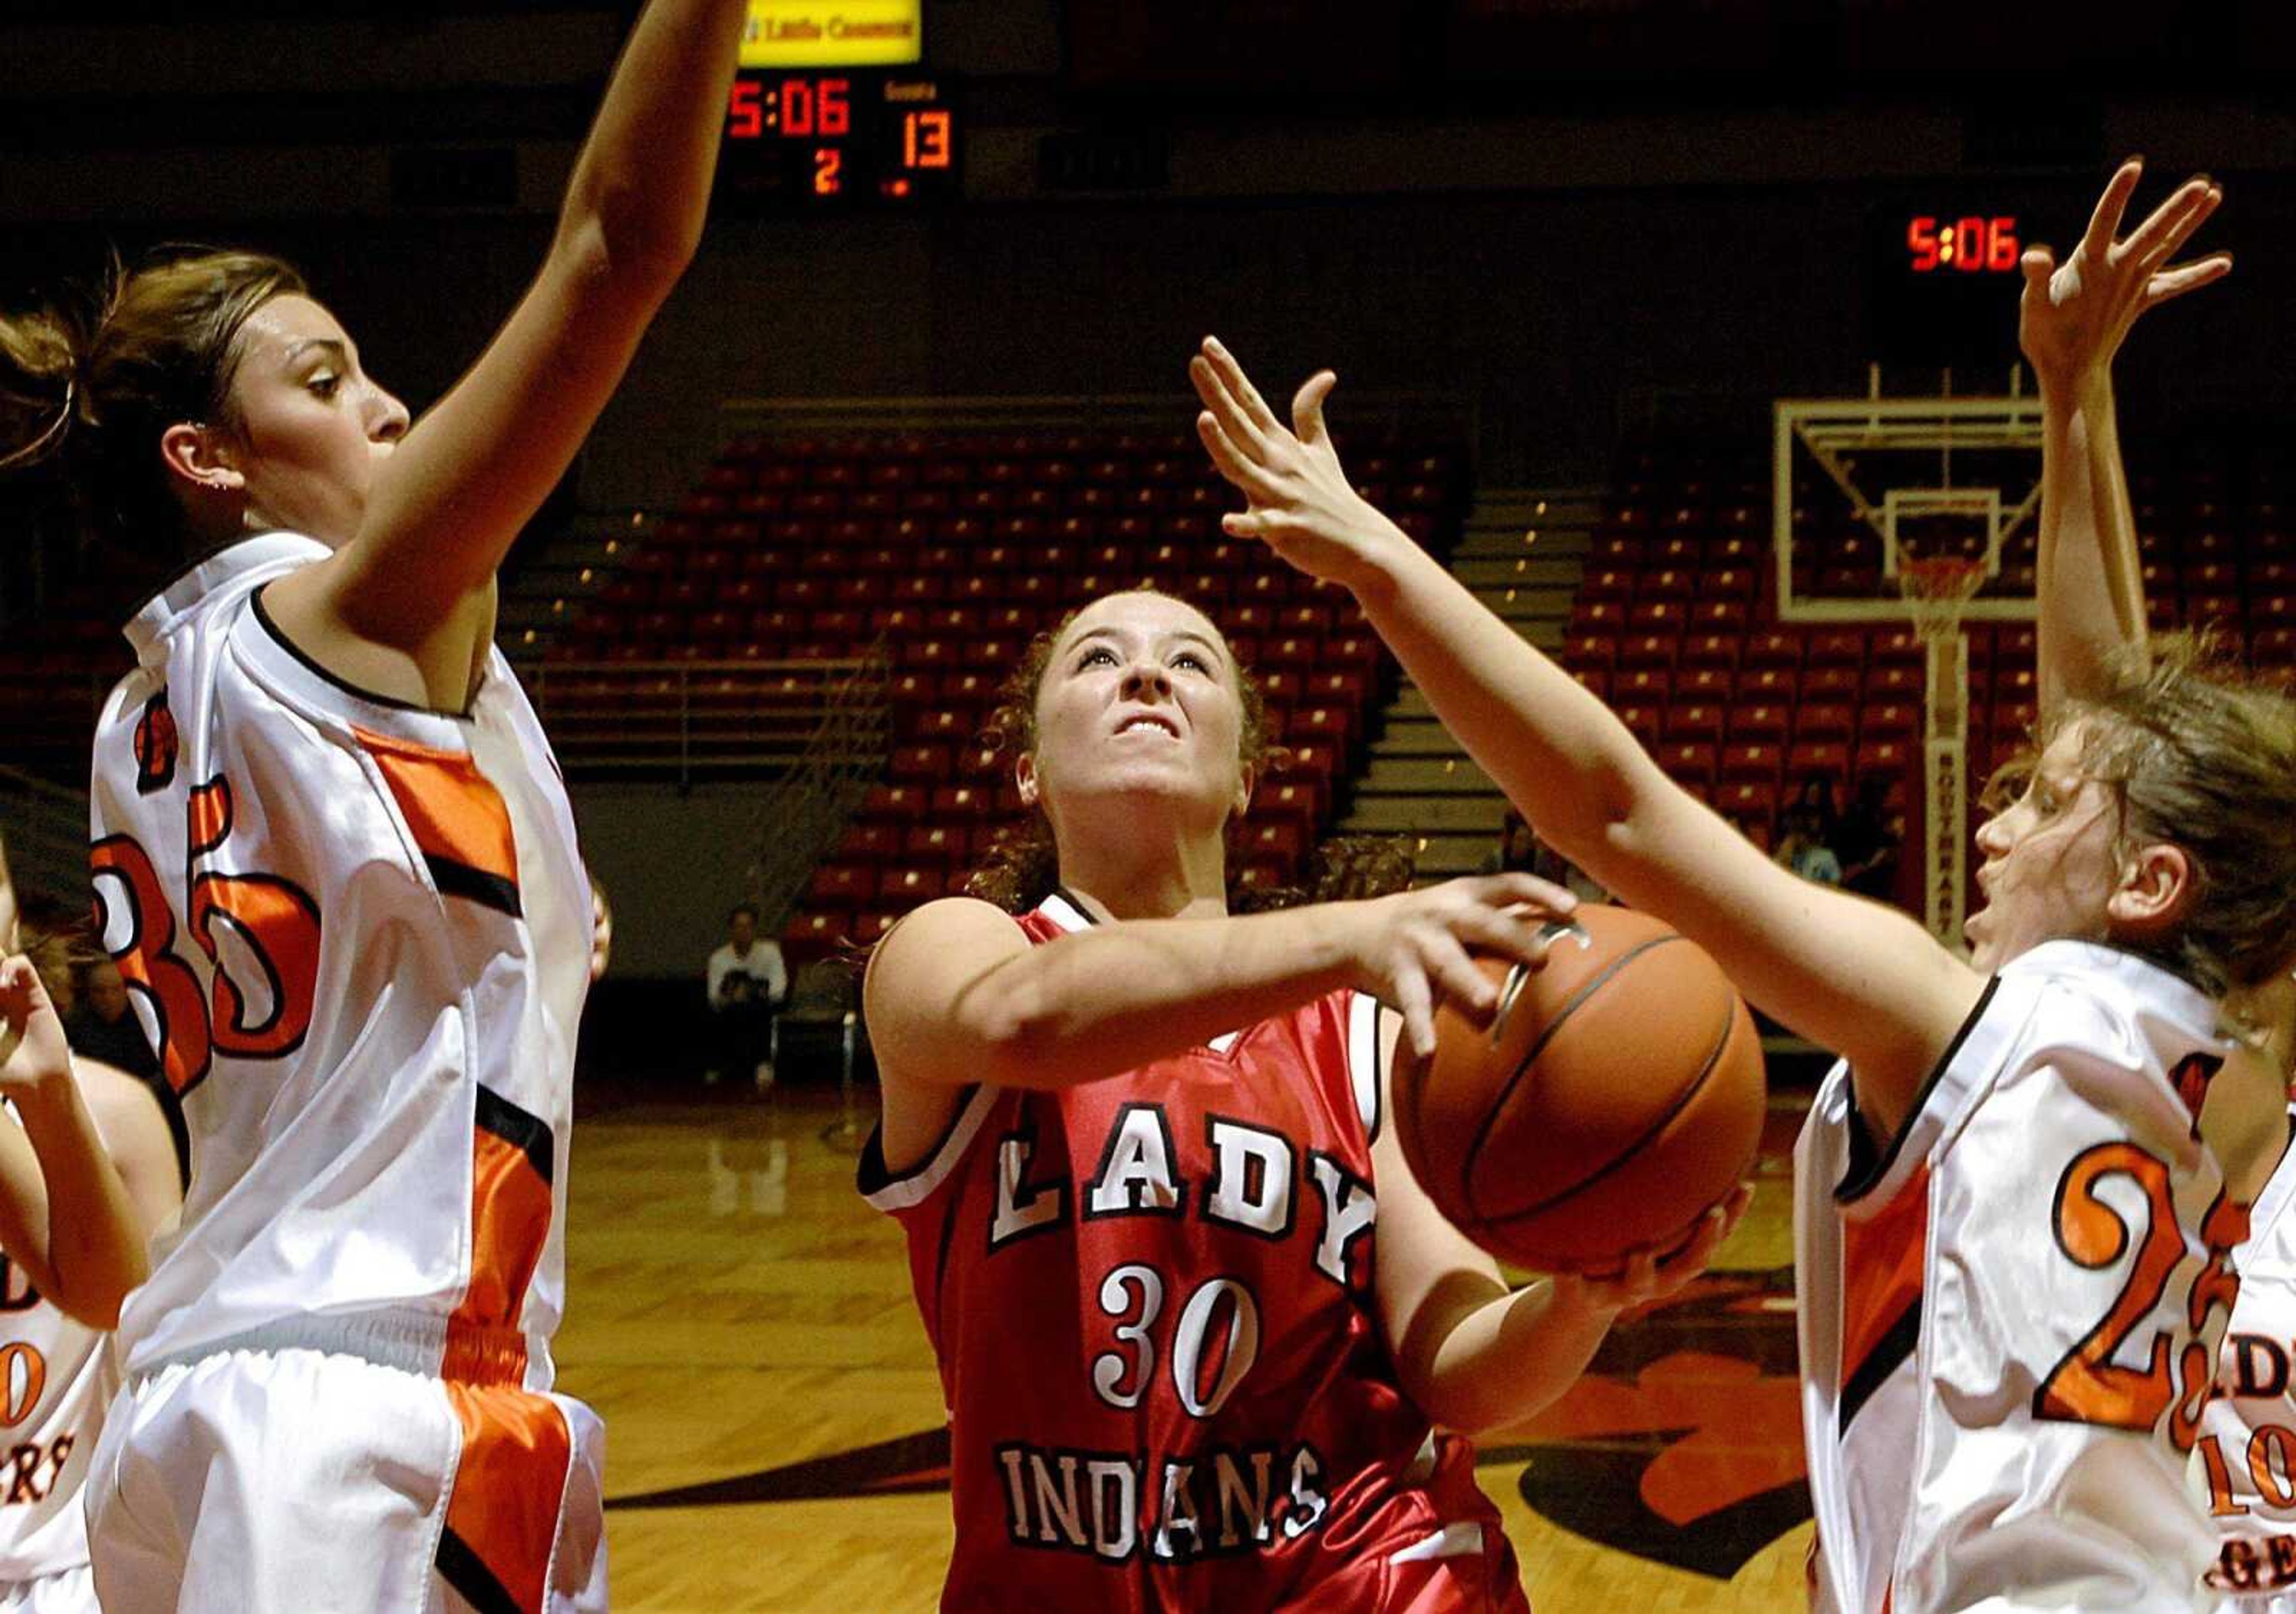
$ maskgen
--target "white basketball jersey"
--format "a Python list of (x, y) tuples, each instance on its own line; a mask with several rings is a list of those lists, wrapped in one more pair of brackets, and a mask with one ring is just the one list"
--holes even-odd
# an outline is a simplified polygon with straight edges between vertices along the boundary
[(1797, 1149), (1797, 1259), (1805, 1435), (1817, 1528), (1815, 1606), (1855, 1614), (1960, 1610), (2167, 1610), (2212, 1606), (2200, 1579), (2216, 1553), (2215, 1532), (2186, 1471), (2237, 1282), (2229, 1260), (2247, 1218), (2225, 1195), (2219, 1162), (2201, 1142), (2197, 1117), (2210, 1077), (2232, 1053), (2209, 997), (2148, 961), (2102, 946), (2060, 940), (2033, 949), (1999, 971), (1893, 1139), (1877, 1147), (1858, 1116), (1846, 1064), (1827, 1076)]
[(2242, 1285), (2219, 1358), (2218, 1395), (2206, 1411), (2196, 1455), (2221, 1544), (2207, 1584), (2238, 1598), (2237, 1608), (2296, 1614), (2296, 1381), (2292, 1381), (2292, 1356), (2296, 1356), (2296, 1150), (2282, 1161), (2253, 1210), (2250, 1241), (2234, 1255)]
[(108, 1335), (76, 1322), (40, 1297), (13, 1264), (0, 1256), (0, 1588), (77, 1567), (89, 1561), (81, 1490), (110, 1401), (120, 1380)]
[(180, 1230), (159, 1241), (151, 1280), (128, 1299), (119, 1335), (131, 1376), (224, 1349), (311, 1347), (446, 1376), (549, 1387), (548, 1340), (562, 1314), (563, 1202), (574, 1034), (586, 987), (591, 912), (570, 812), (549, 747), (505, 660), (492, 652), (468, 715), (434, 712), (354, 690), (300, 655), (262, 611), (261, 586), (328, 553), (308, 537), (279, 533), (242, 541), (192, 569), (142, 610), (127, 628), (140, 664), (111, 694), (94, 743), (92, 862), (104, 946), (119, 963), (185, 1114), (193, 1163)]

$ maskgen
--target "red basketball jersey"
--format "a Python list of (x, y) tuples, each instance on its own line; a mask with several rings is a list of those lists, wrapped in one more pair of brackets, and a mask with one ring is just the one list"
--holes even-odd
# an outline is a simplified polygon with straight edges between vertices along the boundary
[[(1267, 1609), (1304, 1598), (1373, 1608), (1436, 1559), (1474, 1558), (1456, 1584), (1488, 1589), (1492, 1607), (1523, 1607), (1496, 1513), (1473, 1483), (1471, 1447), (1441, 1436), (1398, 1389), (1373, 1296), (1375, 1203), (1371, 1149), (1379, 1102), (1375, 1004), (1345, 990), (1126, 1075), (1057, 1093), (972, 1089), (940, 1145), (897, 1179), (873, 1136), (860, 1168), (863, 1192), (904, 1227), (916, 1298), (938, 1356), (951, 1420), (955, 1542), (943, 1604), (950, 1609)], [(1078, 905), (1057, 895), (1018, 922), (1039, 944), (1089, 922)], [(1477, 1606), (1479, 1593), (1414, 1606)]]

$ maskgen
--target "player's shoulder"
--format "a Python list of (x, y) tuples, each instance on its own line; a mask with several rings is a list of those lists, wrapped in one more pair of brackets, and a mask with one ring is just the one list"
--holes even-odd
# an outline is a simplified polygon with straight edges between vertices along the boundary
[(138, 1143), (155, 1139), (162, 1148), (171, 1148), (165, 1113), (158, 1096), (144, 1080), (108, 1062), (75, 1054), (71, 1067), (87, 1108), (107, 1145), (116, 1150), (131, 1138)]

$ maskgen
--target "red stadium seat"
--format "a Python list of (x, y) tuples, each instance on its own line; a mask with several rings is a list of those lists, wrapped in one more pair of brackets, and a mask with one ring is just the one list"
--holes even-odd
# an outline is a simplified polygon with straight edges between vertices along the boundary
[(1734, 742), (1747, 743), (1757, 742), (1775, 747), (1784, 743), (1788, 730), (1791, 709), (1784, 705), (1759, 702), (1752, 705), (1740, 705), (1730, 713), (1729, 737)]
[(1719, 755), (1718, 771), (1723, 782), (1729, 782), (1751, 781), (1775, 785), (1783, 763), (1783, 755), (1780, 746), (1766, 743), (1734, 743), (1724, 746)]
[(1720, 741), (1723, 729), (1723, 709), (1718, 705), (1693, 704), (1675, 706), (1665, 717), (1664, 736), (1667, 741), (1712, 743)]
[(1855, 732), (1857, 718), (1856, 708), (1846, 703), (1814, 702), (1806, 700), (1794, 710), (1793, 732), (1796, 742), (1847, 742)]
[(852, 864), (832, 864), (817, 868), (808, 884), (806, 896), (809, 906), (819, 908), (856, 908), (868, 901), (876, 892), (877, 876), (874, 867)]
[(919, 866), (939, 865), (945, 868), (965, 859), (971, 848), (969, 832), (963, 827), (943, 823), (917, 826), (906, 832), (900, 853), (905, 861)]
[(1921, 728), (1921, 708), (1910, 702), (1885, 701), (1868, 705), (1862, 712), (1859, 729), (1861, 741), (1901, 740), (1909, 741)]

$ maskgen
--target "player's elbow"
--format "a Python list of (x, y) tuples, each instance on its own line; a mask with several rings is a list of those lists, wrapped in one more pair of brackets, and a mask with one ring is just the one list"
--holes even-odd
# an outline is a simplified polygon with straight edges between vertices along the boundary
[(552, 251), (551, 271), (573, 290), (576, 300), (588, 307), (627, 308), (635, 317), (646, 318), (663, 302), (693, 260), (700, 242), (699, 225), (685, 228), (685, 221), (666, 217), (626, 186), (593, 184), (590, 197), (578, 208), (571, 199)]

